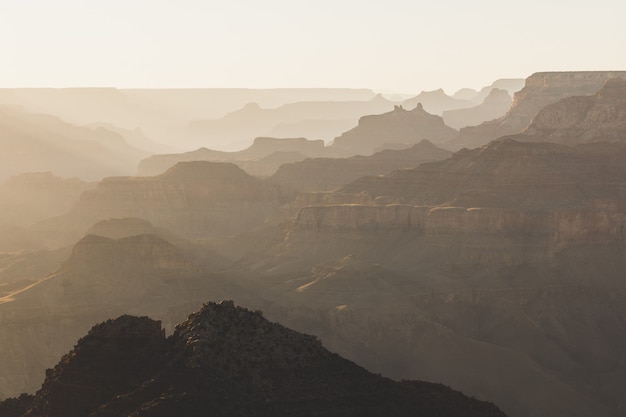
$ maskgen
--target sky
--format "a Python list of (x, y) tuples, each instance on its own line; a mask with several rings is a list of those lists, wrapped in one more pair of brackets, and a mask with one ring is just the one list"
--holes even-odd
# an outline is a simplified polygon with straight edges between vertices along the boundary
[(571, 1), (443, 0), (426, 2), (401, 0), (233, 0), (227, 1), (195, 0), (0, 0), (0, 87), (226, 88), (231, 87), (259, 88), (326, 87), (366, 88), (387, 92), (414, 93), (442, 88), (450, 94), (463, 87), (479, 89), (499, 78), (524, 78), (537, 71), (588, 70), (626, 70), (626, 2), (619, 0)]

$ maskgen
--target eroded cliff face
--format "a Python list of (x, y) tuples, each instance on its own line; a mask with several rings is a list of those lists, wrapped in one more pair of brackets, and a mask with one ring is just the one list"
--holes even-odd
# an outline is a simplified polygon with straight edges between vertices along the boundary
[[(459, 268), (499, 268), (553, 262), (560, 254), (576, 248), (609, 246), (621, 248), (625, 245), (626, 209), (626, 170), (621, 162), (626, 154), (625, 145), (617, 143), (587, 144), (575, 147), (545, 143), (524, 143), (507, 139), (494, 142), (480, 149), (460, 152), (446, 160), (422, 165), (414, 169), (396, 171), (388, 175), (362, 178), (335, 192), (302, 195), (294, 205), (300, 206), (282, 247), (285, 253), (296, 252), (304, 260), (307, 246), (314, 247), (311, 263), (331, 262), (352, 252), (363, 259), (369, 259), (403, 275), (411, 271), (436, 270), (452, 265)], [(583, 258), (592, 260), (593, 249)], [(622, 248), (617, 250), (615, 256), (621, 256)], [(607, 280), (617, 279), (614, 273)]]
[(334, 139), (333, 143), (327, 151), (332, 155), (342, 156), (363, 155), (369, 155), (389, 144), (398, 144), (413, 145), (425, 139), (435, 144), (439, 144), (455, 137), (457, 131), (445, 125), (442, 117), (427, 113), (419, 103), (413, 110), (406, 110), (397, 105), (393, 111), (379, 115), (362, 116), (357, 127), (346, 132)]
[(486, 122), (474, 127), (466, 127), (461, 129), (457, 138), (447, 144), (451, 149), (472, 148), (484, 145), (490, 141), (506, 135), (510, 135), (520, 133), (529, 126), (533, 119), (541, 109), (566, 97), (590, 95), (596, 94), (610, 78), (626, 78), (626, 71), (589, 71), (587, 72), (546, 72), (536, 73), (527, 78), (524, 88), (514, 95), (513, 103), (509, 111), (502, 117), (493, 121)]
[(520, 140), (537, 141), (547, 141), (572, 145), (582, 143), (605, 141), (626, 141), (626, 74), (625, 77), (609, 79), (601, 90), (594, 95), (569, 97), (561, 100), (542, 109), (533, 120), (531, 124), (519, 138)]

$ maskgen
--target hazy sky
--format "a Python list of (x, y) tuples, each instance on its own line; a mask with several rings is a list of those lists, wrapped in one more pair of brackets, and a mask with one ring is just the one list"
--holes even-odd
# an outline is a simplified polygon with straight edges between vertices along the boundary
[(626, 2), (619, 0), (572, 1), (444, 0), (426, 2), (398, 0), (235, 0), (218, 2), (205, 0), (0, 0), (0, 87), (68, 87), (72, 86), (161, 87), (363, 87), (411, 93), (443, 87), (449, 94), (461, 87), (481, 88), (497, 78), (524, 77), (536, 71), (563, 70), (626, 69)]

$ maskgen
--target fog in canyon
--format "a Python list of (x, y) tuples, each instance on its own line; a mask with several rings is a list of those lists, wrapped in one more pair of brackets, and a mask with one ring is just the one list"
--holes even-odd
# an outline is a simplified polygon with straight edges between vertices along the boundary
[(441, 88), (410, 95), (381, 94), (369, 89), (339, 88), (244, 89), (0, 88), (0, 417), (203, 415), (210, 409), (217, 415), (310, 416), (378, 415), (616, 417), (626, 414), (626, 234), (626, 71), (562, 71), (529, 73), (525, 79), (499, 78), (477, 90), (465, 87), (448, 96)]

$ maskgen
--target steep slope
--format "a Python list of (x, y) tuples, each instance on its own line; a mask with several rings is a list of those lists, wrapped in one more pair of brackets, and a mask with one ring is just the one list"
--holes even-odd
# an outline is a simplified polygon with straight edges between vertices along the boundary
[(439, 160), (448, 158), (452, 153), (437, 147), (427, 140), (423, 141), (407, 149), (397, 150), (384, 150), (369, 156), (356, 156), (344, 159), (336, 158), (315, 158), (289, 164), (282, 165), (275, 174), (268, 179), (271, 182), (303, 192), (332, 191), (355, 180), (360, 177), (384, 174), (396, 169), (415, 167), (421, 163)]
[(436, 145), (456, 137), (457, 131), (445, 125), (442, 118), (428, 113), (427, 113), (419, 103), (413, 110), (406, 110), (397, 105), (394, 110), (385, 114), (364, 116), (359, 121), (358, 126), (344, 133), (335, 139), (327, 151), (333, 156), (370, 155), (388, 144), (403, 144), (408, 146), (418, 143), (424, 139), (428, 140)]
[(444, 120), (445, 124), (453, 128), (458, 129), (468, 126), (473, 126), (478, 125), (483, 122), (493, 120), (498, 118), (504, 116), (511, 106), (512, 102), (511, 96), (504, 90), (493, 88), (488, 95), (479, 105), (472, 107), (454, 110), (448, 110), (443, 112), (442, 117)]
[(23, 111), (4, 107), (0, 111), (0, 134), (4, 140), (0, 145), (0, 181), (20, 173), (29, 172), (50, 171), (62, 177), (76, 177), (90, 181), (113, 175), (126, 175), (133, 172), (139, 160), (145, 157), (145, 153), (129, 146), (120, 135), (102, 128), (93, 129), (69, 124), (55, 117), (48, 115), (27, 113)]
[(208, 409), (215, 416), (279, 416), (305, 415), (314, 416), (409, 415), (420, 413), (436, 416), (504, 416), (494, 405), (467, 398), (443, 386), (419, 382), (394, 382), (372, 374), (352, 363), (324, 349), (316, 338), (298, 333), (264, 319), (260, 312), (253, 313), (228, 302), (209, 303), (178, 326), (170, 338), (166, 340), (160, 328), (160, 323), (144, 317), (123, 316), (94, 326), (47, 376), (24, 416), (60, 417), (132, 415), (143, 416), (204, 416)]
[(460, 130), (459, 136), (448, 144), (451, 149), (456, 150), (464, 147), (471, 148), (482, 146), (490, 141), (506, 135), (510, 135), (520, 133), (528, 127), (533, 119), (542, 108), (559, 100), (571, 96), (592, 95), (600, 90), (608, 79), (619, 77), (626, 78), (626, 71), (589, 71), (587, 72), (544, 72), (536, 73), (527, 78), (524, 88), (515, 94), (512, 105), (508, 113), (499, 119), (483, 123), (478, 126), (466, 127)]

